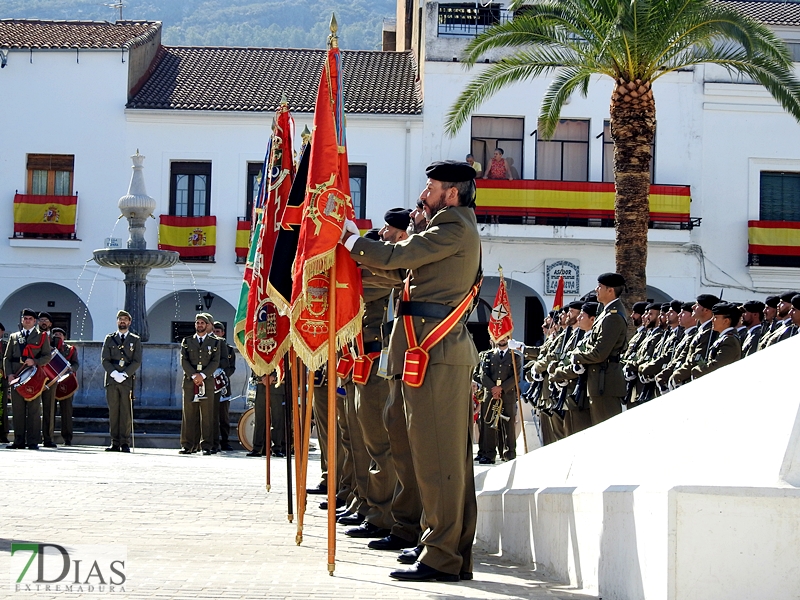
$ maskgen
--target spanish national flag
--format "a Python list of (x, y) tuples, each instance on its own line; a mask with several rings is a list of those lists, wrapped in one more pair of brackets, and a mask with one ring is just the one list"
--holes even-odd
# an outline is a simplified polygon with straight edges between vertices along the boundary
[(77, 196), (32, 195), (16, 194), (14, 200), (14, 234), (63, 235), (74, 234), (76, 228)]
[(198, 217), (182, 217), (161, 215), (159, 225), (159, 240), (158, 249), (177, 251), (181, 257), (206, 257), (215, 255), (216, 247), (216, 216)]
[(241, 220), (237, 222), (237, 227), (235, 249), (236, 258), (242, 258), (246, 259), (249, 251), (250, 241), (251, 221)]

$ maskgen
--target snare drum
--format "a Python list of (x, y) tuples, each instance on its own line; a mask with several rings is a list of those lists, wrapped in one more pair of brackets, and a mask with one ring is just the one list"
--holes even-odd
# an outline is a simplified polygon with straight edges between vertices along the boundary
[(226, 373), (219, 367), (213, 374), (215, 386), (215, 394), (218, 393), (223, 397), (229, 397), (230, 395), (229, 388), (230, 390), (229, 379)]
[(239, 420), (237, 429), (239, 442), (249, 453), (253, 450), (253, 444), (255, 429), (255, 408), (250, 408), (242, 414)]
[(23, 369), (18, 376), (9, 379), (9, 383), (24, 400), (31, 401), (40, 395), (44, 389), (47, 378), (43, 370), (39, 369), (35, 366), (30, 366)]
[(42, 370), (47, 378), (53, 381), (60, 381), (68, 376), (71, 371), (71, 365), (58, 350), (54, 348), (51, 353), (51, 359), (49, 363), (42, 366)]
[(70, 372), (57, 383), (55, 396), (56, 400), (63, 400), (72, 396), (78, 390), (78, 380), (74, 373)]

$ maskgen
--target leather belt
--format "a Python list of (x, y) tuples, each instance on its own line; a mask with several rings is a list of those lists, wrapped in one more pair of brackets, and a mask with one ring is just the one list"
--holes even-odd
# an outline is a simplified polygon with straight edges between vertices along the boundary
[(436, 303), (409, 301), (400, 301), (398, 309), (397, 316), (406, 316), (419, 317), (443, 320), (452, 312), (453, 308), (447, 305)]
[(364, 354), (368, 354), (376, 352), (380, 352), (382, 349), (382, 343), (379, 341), (373, 341), (369, 342), (365, 342), (363, 350)]

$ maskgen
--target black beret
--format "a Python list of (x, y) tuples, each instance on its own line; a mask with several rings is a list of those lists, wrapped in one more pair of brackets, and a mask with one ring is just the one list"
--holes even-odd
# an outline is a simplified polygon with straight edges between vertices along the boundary
[(581, 299), (585, 302), (597, 302), (597, 297), (596, 293), (594, 291), (590, 292)]
[(735, 303), (719, 302), (713, 306), (712, 311), (714, 315), (719, 315), (729, 317), (734, 322), (738, 321), (741, 315), (739, 308)]
[(22, 310), (22, 316), (25, 317), (30, 317), (37, 318), (37, 315), (38, 316), (36, 312), (29, 308), (26, 308)]
[(581, 310), (588, 315), (594, 317), (597, 315), (599, 308), (599, 303), (593, 302), (585, 302)]
[(682, 308), (682, 302), (678, 300), (672, 300), (669, 304), (670, 308), (675, 312), (677, 313), (681, 312)]
[(604, 273), (598, 276), (597, 282), (608, 287), (620, 287), (625, 285), (625, 280), (623, 276), (617, 273), (608, 273)]
[(644, 301), (640, 301), (635, 303), (634, 303), (632, 307), (632, 312), (639, 314), (644, 314), (644, 313), (647, 309), (647, 305), (648, 303)]
[(684, 302), (682, 303), (681, 304), (681, 310), (683, 311), (692, 312), (695, 303), (693, 302)]
[(660, 312), (661, 306), (659, 303), (652, 302), (654, 303), (648, 303), (646, 307), (646, 311), (655, 310), (659, 310)]
[(62, 335), (66, 336), (66, 333), (64, 329), (57, 327), (55, 327), (51, 329), (51, 334), (59, 333), (59, 331)]
[(794, 308), (799, 309), (800, 309), (800, 294), (797, 294), (792, 298), (791, 303)]
[(44, 312), (39, 312), (38, 317), (39, 319), (43, 318), (47, 318), (48, 320), (52, 321), (52, 317), (51, 317), (50, 313), (43, 311)]
[(778, 304), (780, 300), (779, 296), (773, 295), (769, 296), (765, 299), (765, 306), (773, 308), (777, 308)]
[(379, 234), (379, 230), (376, 228), (372, 228), (364, 234), (364, 237), (368, 239), (376, 241), (380, 241), (382, 239), (381, 238)]
[(579, 300), (569, 302), (568, 307), (570, 309), (574, 309), (581, 310), (581, 307), (582, 309), (584, 303)]
[(719, 298), (713, 295), (709, 294), (699, 294), (696, 299), (696, 303), (700, 305), (700, 306), (709, 310), (712, 310), (715, 305), (721, 302)]
[(476, 175), (475, 169), (467, 163), (460, 161), (447, 160), (445, 161), (437, 161), (430, 164), (426, 169), (426, 173), (427, 177), (438, 181), (454, 183), (474, 180)]
[(671, 303), (662, 303), (660, 307), (661, 312), (665, 313), (669, 311), (671, 305), (669, 304)]
[(400, 230), (406, 230), (410, 222), (410, 209), (400, 208), (394, 208), (387, 211), (384, 216), (385, 223)]
[(780, 294), (779, 296), (780, 300), (787, 302), (791, 302), (793, 297), (799, 293), (798, 291), (788, 290), (790, 291), (785, 291)]
[(753, 313), (762, 313), (766, 305), (762, 302), (757, 300), (752, 300), (744, 303), (743, 307), (745, 311)]
[(557, 317), (559, 311), (553, 310), (548, 313), (549, 318), (550, 317), (553, 318)]

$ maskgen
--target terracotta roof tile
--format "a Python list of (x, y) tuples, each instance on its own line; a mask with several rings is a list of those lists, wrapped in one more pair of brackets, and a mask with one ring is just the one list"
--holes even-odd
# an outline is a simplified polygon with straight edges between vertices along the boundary
[(800, 26), (800, 3), (770, 0), (716, 0), (717, 2), (736, 9), (740, 12), (756, 20), (768, 25), (785, 26)]
[[(275, 111), (284, 92), (293, 112), (313, 112), (319, 79), (325, 55), (325, 50), (297, 49), (195, 47), (162, 47), (146, 80), (128, 103), (128, 108), (141, 109), (213, 110), (226, 111)], [(351, 113), (396, 114), (421, 114), (422, 104), (413, 55), (409, 52), (350, 51), (342, 50), (345, 111)]]
[(114, 23), (97, 21), (68, 21), (0, 19), (0, 48), (25, 49), (105, 49), (134, 48), (151, 40), (161, 31), (161, 22), (118, 21)]

